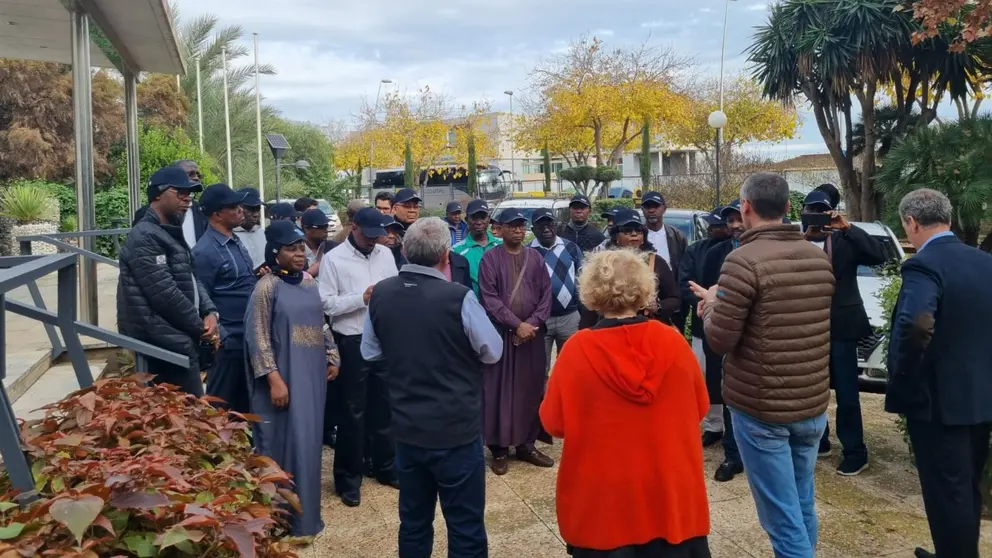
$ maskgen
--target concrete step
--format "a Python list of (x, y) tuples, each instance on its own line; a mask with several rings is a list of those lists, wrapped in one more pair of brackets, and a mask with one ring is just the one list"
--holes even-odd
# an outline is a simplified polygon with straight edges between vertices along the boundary
[[(12, 405), (16, 418), (27, 420), (40, 418), (45, 414), (39, 408), (59, 400), (79, 389), (72, 363), (64, 363), (53, 366), (42, 374)], [(89, 365), (91, 373), (94, 379), (98, 378), (103, 372), (107, 366), (107, 359), (90, 360)]]

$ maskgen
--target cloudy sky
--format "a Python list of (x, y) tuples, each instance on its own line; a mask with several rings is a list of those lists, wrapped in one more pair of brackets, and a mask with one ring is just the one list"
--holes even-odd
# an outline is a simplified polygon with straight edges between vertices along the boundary
[[(508, 110), (506, 89), (524, 92), (528, 73), (538, 61), (564, 49), (570, 40), (587, 32), (611, 43), (639, 44), (644, 41), (672, 46), (696, 59), (698, 73), (718, 74), (725, 0), (612, 0), (336, 0), (176, 0), (183, 18), (215, 13), (225, 25), (242, 25), (250, 42), (252, 31), (260, 34), (260, 61), (275, 65), (279, 75), (263, 78), (262, 94), (289, 118), (323, 123), (333, 120), (350, 120), (364, 97), (374, 98), (380, 79), (389, 78), (400, 91), (412, 91), (426, 84), (464, 103), (486, 98), (495, 110)], [(745, 68), (744, 49), (749, 45), (753, 27), (766, 21), (767, 11), (765, 0), (733, 0), (730, 4), (726, 67), (728, 74)], [(813, 121), (809, 119), (796, 139), (768, 150), (775, 158), (810, 152), (826, 152)]]

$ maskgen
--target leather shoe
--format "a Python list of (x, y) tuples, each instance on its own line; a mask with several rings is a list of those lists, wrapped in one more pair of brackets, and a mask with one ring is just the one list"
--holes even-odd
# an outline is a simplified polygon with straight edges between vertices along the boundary
[(744, 472), (743, 464), (732, 461), (725, 461), (717, 469), (714, 476), (714, 480), (721, 482), (727, 482), (733, 479), (736, 475)]
[(535, 449), (533, 451), (522, 453), (517, 452), (516, 456), (518, 460), (529, 463), (538, 467), (547, 468), (553, 467), (555, 463), (552, 458)]
[(361, 502), (360, 492), (356, 491), (354, 492), (348, 492), (340, 493), (339, 496), (343, 504), (348, 507), (358, 507)]
[(397, 478), (393, 477), (391, 478), (377, 478), (376, 481), (383, 485), (394, 488), (398, 490), (400, 487), (400, 483)]
[(507, 474), (509, 469), (508, 460), (508, 456), (503, 456), (499, 457), (493, 457), (491, 464), (491, 469), (493, 473), (499, 476)]
[(707, 431), (702, 434), (702, 444), (703, 448), (712, 446), (721, 441), (724, 434), (723, 432), (715, 432)]
[(922, 548), (916, 547), (914, 554), (915, 558), (936, 558), (936, 554), (930, 552)]

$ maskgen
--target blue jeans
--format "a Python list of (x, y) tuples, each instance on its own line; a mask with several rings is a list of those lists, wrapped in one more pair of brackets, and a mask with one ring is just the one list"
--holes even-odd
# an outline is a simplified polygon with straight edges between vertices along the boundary
[(396, 442), (396, 473), (400, 483), (399, 506), (400, 525), (399, 534), (399, 558), (431, 558), (433, 546), (433, 522), (438, 498), (447, 525), (449, 558), (484, 558), (488, 556), (488, 544), (484, 521), (485, 501), (485, 464), (481, 437), (472, 443), (451, 449), (427, 449)]
[[(843, 449), (843, 457), (867, 461), (868, 453), (864, 440), (863, 425), (860, 403), (859, 369), (857, 358), (857, 343), (853, 341), (832, 341), (830, 351), (830, 376), (836, 396), (836, 432)], [(822, 438), (827, 441), (829, 434), (829, 423)]]
[(826, 425), (826, 415), (787, 424), (773, 424), (762, 422), (735, 409), (731, 411), (734, 431), (761, 525), (769, 535), (776, 558), (814, 558), (817, 541), (818, 524), (814, 503), (814, 473), (819, 443)]

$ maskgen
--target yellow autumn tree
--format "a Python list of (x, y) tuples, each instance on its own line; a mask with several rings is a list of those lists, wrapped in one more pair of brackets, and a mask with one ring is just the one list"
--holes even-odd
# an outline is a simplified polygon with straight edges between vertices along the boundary
[(678, 74), (688, 67), (688, 61), (674, 50), (643, 44), (636, 48), (609, 48), (598, 38), (582, 37), (571, 44), (566, 52), (544, 61), (531, 72), (531, 85), (537, 98), (529, 104), (530, 126), (525, 126), (521, 132), (523, 143), (536, 146), (546, 140), (555, 152), (571, 151), (572, 155), (582, 155), (591, 138), (591, 154), (597, 165), (610, 164), (619, 159), (634, 139), (639, 137), (643, 122), (647, 119), (661, 129), (686, 117), (688, 101), (680, 91)]
[(568, 120), (565, 111), (546, 110), (541, 106), (536, 113), (519, 115), (515, 117), (512, 136), (515, 149), (527, 152), (540, 152), (546, 145), (551, 156), (562, 157), (571, 167), (587, 165), (595, 152), (594, 134), (592, 129)]
[(359, 130), (347, 134), (335, 144), (334, 155), (334, 164), (336, 169), (344, 171), (350, 176), (359, 176), (364, 168), (368, 168), (371, 148), (369, 139), (371, 134), (364, 130)]
[(479, 165), (497, 158), (498, 152), (499, 130), (495, 115), (490, 112), (490, 104), (486, 101), (480, 101), (461, 106), (457, 111), (457, 116), (446, 121), (449, 128), (448, 140), (452, 140), (447, 147), (449, 155), (446, 159), (458, 167), (456, 177), (467, 170), (468, 154), (470, 137), (474, 138), (476, 160)]
[[(800, 124), (799, 116), (795, 108), (787, 107), (776, 101), (764, 99), (759, 83), (742, 74), (724, 81), (724, 110), (729, 122), (722, 132), (721, 155), (728, 162), (737, 149), (744, 144), (754, 142), (778, 142), (795, 137)], [(694, 147), (701, 152), (711, 168), (716, 168), (713, 159), (715, 148), (715, 130), (708, 125), (708, 116), (719, 107), (719, 82), (714, 79), (700, 82), (693, 87), (688, 106), (688, 118), (671, 120), (666, 127), (659, 130), (664, 138), (677, 145)]]

